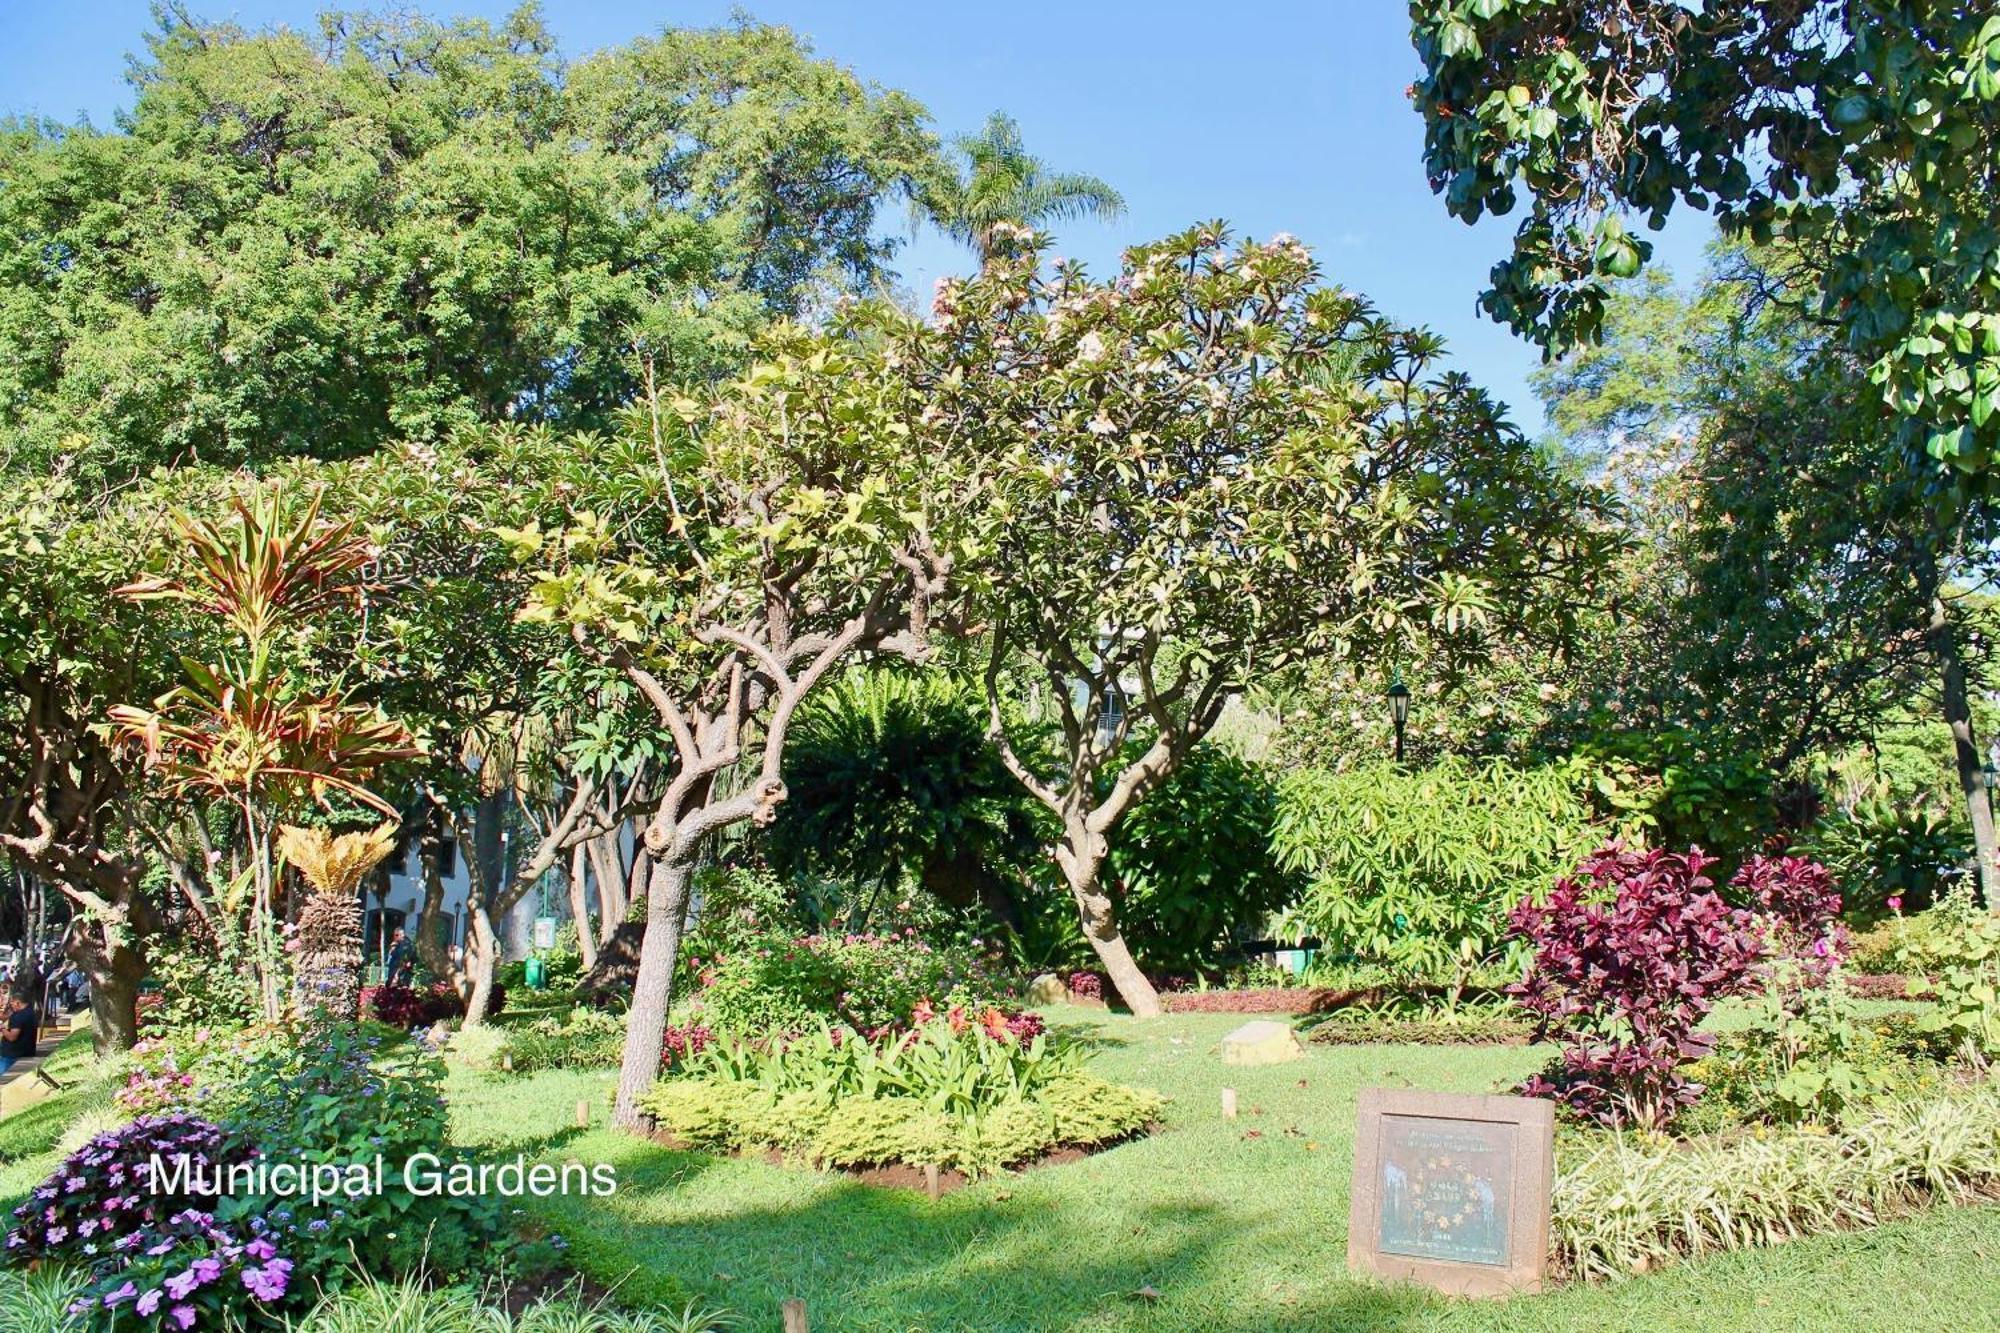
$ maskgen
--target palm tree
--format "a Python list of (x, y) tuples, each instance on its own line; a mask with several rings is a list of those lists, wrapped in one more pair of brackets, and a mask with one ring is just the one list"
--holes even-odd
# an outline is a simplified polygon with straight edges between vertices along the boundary
[(964, 164), (960, 174), (935, 188), (928, 202), (933, 219), (942, 230), (977, 250), (983, 265), (994, 257), (1000, 241), (995, 229), (1005, 223), (1040, 228), (1043, 224), (1091, 215), (1110, 221), (1123, 214), (1123, 198), (1111, 185), (1091, 175), (1051, 171), (1045, 162), (1025, 151), (1018, 125), (1009, 115), (995, 111), (979, 134), (958, 137), (954, 145)]

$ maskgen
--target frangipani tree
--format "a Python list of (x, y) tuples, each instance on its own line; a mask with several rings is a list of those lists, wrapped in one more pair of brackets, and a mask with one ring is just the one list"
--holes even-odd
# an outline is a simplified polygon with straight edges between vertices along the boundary
[[(1042, 268), (1040, 236), (1008, 228), (1010, 251), (972, 280), (939, 288), (935, 327), (905, 353), (924, 401), (925, 431), (991, 471), (991, 502), (981, 509), (989, 726), (1013, 775), (1059, 820), (1054, 850), (1091, 946), (1134, 1013), (1158, 1013), (1158, 1001), (1122, 934), (1103, 867), (1120, 822), (1209, 733), (1231, 695), (1309, 658), (1332, 658), (1374, 674), (1421, 646), (1440, 655), (1480, 653), (1492, 633), (1515, 629), (1561, 634), (1584, 598), (1584, 581), (1611, 543), (1592, 495), (1559, 477), (1462, 375), (1434, 375), (1439, 340), (1383, 321), (1364, 298), (1320, 283), (1312, 255), (1291, 237), (1233, 247), (1219, 223), (1132, 250), (1116, 278), (1096, 282), (1074, 263)], [(1057, 754), (1038, 753), (1006, 695), (1017, 672), (1039, 682), (1059, 725)]]
[(932, 607), (962, 549), (952, 530), (967, 510), (965, 481), (916, 428), (922, 407), (895, 354), (902, 317), (872, 308), (844, 311), (823, 334), (782, 328), (764, 343), (764, 360), (709, 401), (650, 399), (625, 422), (649, 468), (599, 480), (604, 492), (624, 495), (614, 511), (578, 507), (566, 529), (548, 533), (533, 525), (501, 532), (528, 571), (522, 618), (566, 626), (582, 650), (618, 667), (672, 745), (671, 759), (642, 824), (651, 877), (615, 1116), (620, 1125), (637, 1125), (637, 1099), (656, 1078), (695, 857), (709, 836), (735, 823), (770, 821), (786, 793), (781, 771), (786, 738), (799, 703), (842, 662), (867, 650), (921, 657)]

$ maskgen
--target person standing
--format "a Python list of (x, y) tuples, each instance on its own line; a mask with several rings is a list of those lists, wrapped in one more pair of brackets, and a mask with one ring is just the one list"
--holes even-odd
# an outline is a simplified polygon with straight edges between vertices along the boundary
[(5, 1073), (20, 1059), (32, 1057), (37, 1052), (39, 1017), (36, 1008), (17, 990), (8, 995), (5, 1018), (0, 1018), (0, 1073)]
[(385, 962), (385, 981), (388, 985), (406, 987), (411, 983), (414, 962), (413, 949), (404, 929), (399, 927), (394, 931)]

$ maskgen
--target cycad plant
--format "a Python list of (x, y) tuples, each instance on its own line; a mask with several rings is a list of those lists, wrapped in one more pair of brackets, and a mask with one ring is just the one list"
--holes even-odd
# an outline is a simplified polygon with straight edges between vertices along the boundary
[(363, 878), (389, 855), (395, 845), (396, 825), (385, 823), (367, 831), (335, 834), (323, 828), (279, 827), (279, 851), (313, 890), (298, 914), (299, 961), (296, 972), (297, 1007), (305, 1014), (317, 1009), (344, 1021), (357, 1020), (360, 971), (363, 955), (363, 920), (358, 891)]

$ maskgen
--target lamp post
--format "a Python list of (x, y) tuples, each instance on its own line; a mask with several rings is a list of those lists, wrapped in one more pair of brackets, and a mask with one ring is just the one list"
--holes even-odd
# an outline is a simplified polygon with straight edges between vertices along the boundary
[(1404, 757), (1404, 736), (1411, 695), (1398, 672), (1390, 685), (1387, 694), (1395, 734), (1394, 760), (1400, 764)]

